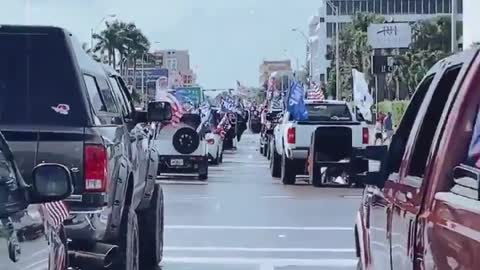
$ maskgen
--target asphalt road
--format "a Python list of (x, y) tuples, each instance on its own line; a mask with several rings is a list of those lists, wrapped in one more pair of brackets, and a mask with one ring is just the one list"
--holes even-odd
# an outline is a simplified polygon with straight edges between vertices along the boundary
[(281, 270), (322, 270), (333, 269), (346, 270), (355, 269), (356, 264), (353, 228), (355, 215), (359, 205), (361, 190), (348, 188), (315, 188), (299, 180), (296, 186), (283, 186), (278, 179), (274, 179), (269, 175), (268, 160), (258, 153), (258, 135), (247, 134), (242, 139), (236, 152), (225, 152), (223, 165), (209, 167), (209, 180), (205, 183), (186, 177), (177, 177), (173, 180), (159, 180), (163, 185), (165, 196), (165, 221), (166, 227), (164, 260), (161, 266), (162, 270)]

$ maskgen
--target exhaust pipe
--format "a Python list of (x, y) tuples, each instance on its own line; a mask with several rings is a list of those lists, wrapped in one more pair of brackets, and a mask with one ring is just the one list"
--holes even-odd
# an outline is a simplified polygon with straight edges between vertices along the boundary
[(108, 268), (112, 265), (114, 260), (117, 255), (118, 251), (118, 246), (114, 245), (107, 244), (101, 243), (96, 243), (92, 250), (86, 251), (80, 251), (82, 250), (68, 252), (69, 258), (72, 266), (80, 267), (84, 267), (86, 266), (94, 268)]

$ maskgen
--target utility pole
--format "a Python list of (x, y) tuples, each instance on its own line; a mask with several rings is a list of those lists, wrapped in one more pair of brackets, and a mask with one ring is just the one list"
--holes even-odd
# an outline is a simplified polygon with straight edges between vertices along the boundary
[(458, 11), (457, 2), (459, 0), (450, 0), (452, 1), (451, 4), (452, 9), (451, 16), (451, 49), (452, 53), (453, 53), (457, 52), (458, 48), (457, 31), (457, 15)]
[(331, 0), (327, 0), (326, 2), (329, 7), (330, 5), (330, 7), (337, 18), (336, 22), (334, 23), (336, 24), (335, 31), (335, 50), (336, 70), (336, 99), (339, 100), (341, 99), (340, 78), (340, 60), (339, 39), (339, 34), (340, 30), (339, 25), (339, 12), (338, 7), (333, 4)]

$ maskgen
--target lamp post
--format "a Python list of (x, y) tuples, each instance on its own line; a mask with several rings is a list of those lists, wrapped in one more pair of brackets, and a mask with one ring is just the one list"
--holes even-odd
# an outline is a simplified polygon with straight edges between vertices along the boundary
[[(335, 31), (336, 32), (335, 37), (335, 45), (336, 75), (336, 99), (339, 100), (341, 99), (340, 90), (340, 66), (339, 37), (339, 22), (337, 18)], [(330, 7), (335, 15), (338, 19), (339, 13), (338, 8), (330, 1), (332, 0), (327, 0), (326, 2)]]
[[(306, 55), (306, 60), (305, 58), (306, 64), (308, 61), (309, 67), (308, 65), (309, 73), (309, 83), (311, 83), (313, 78), (313, 73), (312, 54), (312, 50), (309, 38), (308, 37), (303, 31), (297, 28), (293, 28), (292, 30), (293, 32), (297, 32), (301, 34), (305, 40), (306, 44), (306, 50), (307, 48)], [(308, 55), (310, 52), (310, 60), (308, 56)]]
[(104, 16), (96, 26), (91, 28), (91, 42), (90, 46), (91, 45), (90, 47), (92, 51), (93, 49), (93, 38), (95, 29), (97, 29), (106, 19), (111, 18), (115, 18), (116, 16), (116, 14), (111, 14)]

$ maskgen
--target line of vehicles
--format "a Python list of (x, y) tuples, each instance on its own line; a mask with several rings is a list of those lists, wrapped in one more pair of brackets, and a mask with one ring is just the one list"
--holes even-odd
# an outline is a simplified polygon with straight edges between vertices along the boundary
[(316, 187), (335, 184), (348, 185), (357, 184), (354, 171), (354, 164), (358, 160), (356, 156), (357, 151), (365, 148), (369, 143), (369, 129), (362, 116), (354, 111), (349, 104), (343, 101), (323, 100), (306, 100), (306, 107), (309, 115), (307, 120), (301, 121), (295, 121), (288, 111), (276, 110), (270, 110), (266, 117), (267, 121), (264, 125), (260, 140), (260, 152), (270, 160), (270, 170), (272, 177), (280, 178), (284, 185), (295, 185), (297, 175), (308, 175), (310, 182)]
[[(241, 118), (229, 112), (225, 118), (218, 109), (212, 108), (207, 121), (202, 121), (200, 114), (185, 113), (177, 124), (171, 123), (174, 111), (170, 102), (151, 101), (145, 109), (135, 108), (131, 93), (120, 75), (110, 67), (96, 62), (86, 53), (72, 34), (65, 29), (54, 27), (1, 25), (0, 31), (0, 156), (0, 269), (10, 270), (21, 269), (117, 269), (121, 270), (154, 269), (163, 257), (164, 203), (162, 187), (156, 181), (157, 175), (168, 173), (194, 173), (202, 180), (207, 180), (209, 163), (216, 164), (223, 162), (223, 149), (233, 148), (237, 137)], [(54, 72), (44, 67), (47, 62), (50, 67), (57, 67)]]

